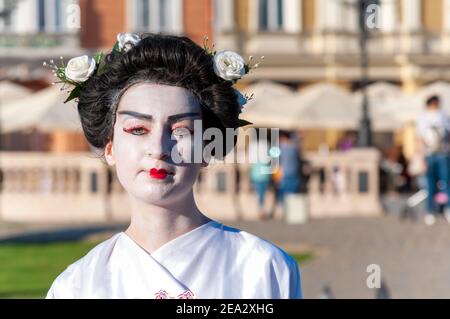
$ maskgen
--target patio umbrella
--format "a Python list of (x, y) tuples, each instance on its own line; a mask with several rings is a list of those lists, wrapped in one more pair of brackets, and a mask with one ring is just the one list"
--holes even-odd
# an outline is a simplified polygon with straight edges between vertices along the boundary
[(25, 97), (31, 94), (32, 92), (33, 91), (23, 86), (7, 80), (2, 80), (4, 81), (0, 81), (0, 104), (3, 104), (11, 101), (20, 99)]
[(55, 130), (81, 131), (81, 124), (79, 118), (76, 104), (73, 100), (65, 104), (63, 102), (67, 95), (55, 86), (41, 90), (24, 98), (0, 105), (0, 120), (1, 124), (0, 129), (1, 133), (8, 133), (33, 128), (41, 131), (48, 132)]
[(361, 112), (360, 107), (354, 100), (351, 94), (338, 86), (330, 83), (319, 83), (306, 88), (300, 92), (302, 106), (295, 115), (296, 122), (298, 128), (317, 129), (354, 129), (357, 127)]

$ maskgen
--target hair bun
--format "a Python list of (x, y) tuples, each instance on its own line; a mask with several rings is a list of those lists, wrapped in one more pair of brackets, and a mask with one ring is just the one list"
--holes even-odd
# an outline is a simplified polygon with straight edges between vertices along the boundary
[(236, 97), (232, 82), (225, 81), (215, 74), (213, 57), (206, 51), (187, 37), (181, 36), (146, 33), (141, 36), (141, 40), (120, 55), (115, 49), (104, 57), (107, 70), (100, 74), (95, 74), (84, 83), (79, 96), (78, 109), (84, 133), (89, 143), (97, 148), (104, 148), (109, 141), (113, 139), (113, 129), (115, 122), (115, 114), (120, 98), (129, 86), (140, 82), (150, 82), (178, 86), (188, 89), (198, 98), (203, 110), (203, 128), (215, 127), (221, 130), (225, 136), (226, 128), (235, 128), (239, 126), (239, 120), (240, 106)]

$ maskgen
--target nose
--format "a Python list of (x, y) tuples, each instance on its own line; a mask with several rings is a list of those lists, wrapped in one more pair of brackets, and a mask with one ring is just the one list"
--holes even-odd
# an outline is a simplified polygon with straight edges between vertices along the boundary
[(151, 131), (149, 135), (149, 139), (147, 142), (147, 147), (146, 151), (149, 156), (154, 159), (161, 160), (166, 160), (170, 157), (171, 149), (173, 142), (170, 134), (164, 125), (155, 125)]

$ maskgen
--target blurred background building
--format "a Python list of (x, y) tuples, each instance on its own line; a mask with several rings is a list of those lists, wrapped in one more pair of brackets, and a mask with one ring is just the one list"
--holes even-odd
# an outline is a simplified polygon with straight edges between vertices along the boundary
[[(68, 58), (100, 49), (110, 49), (118, 32), (130, 31), (141, 32), (145, 31), (184, 34), (201, 44), (206, 34), (218, 49), (236, 50), (244, 56), (265, 56), (264, 67), (245, 79), (250, 84), (263, 80), (285, 85), (295, 90), (301, 90), (318, 83), (329, 83), (349, 92), (354, 92), (360, 87), (361, 75), (358, 33), (357, 0), (123, 0), (113, 1), (95, 0), (91, 1), (59, 0), (1, 0), (2, 17), (0, 24), (0, 76), (2, 80), (13, 81), (36, 91), (49, 85), (52, 79), (47, 70), (42, 67), (42, 61), (61, 56)], [(393, 95), (398, 90), (408, 93), (415, 92), (434, 81), (449, 81), (450, 69), (446, 59), (450, 51), (450, 6), (450, 0), (382, 0), (378, 5), (368, 47), (370, 64), (369, 69), (369, 83), (381, 82), (386, 85), (374, 87), (374, 95)], [(306, 149), (315, 150), (324, 142), (333, 149), (348, 127), (329, 127), (325, 131), (319, 127), (304, 129)], [(404, 144), (404, 130), (383, 130), (384, 133), (393, 134), (397, 144)], [(392, 136), (379, 134), (375, 142), (382, 145)], [(409, 156), (412, 152), (412, 145), (407, 144), (406, 151)], [(48, 145), (47, 149), (64, 148), (63, 146)]]
[[(122, 0), (118, 1), (38, 0), (1, 0), (0, 5), (0, 75), (3, 85), (1, 100), (2, 105), (12, 101), (13, 92), (25, 87), (35, 92), (48, 88), (54, 93), (47, 92), (47, 96), (41, 99), (41, 104), (47, 104), (26, 123), (19, 123), (15, 125), (4, 116), (3, 121), (10, 125), (3, 125), (2, 150), (42, 150), (54, 152), (89, 150), (79, 128), (74, 125), (69, 130), (65, 127), (41, 129), (42, 116), (47, 118), (49, 123), (58, 121), (52, 109), (60, 108), (62, 94), (57, 100), (57, 91), (49, 86), (54, 79), (48, 68), (43, 68), (42, 63), (51, 59), (58, 61), (61, 55), (67, 62), (71, 57), (92, 53), (98, 50), (110, 50), (116, 39), (117, 33), (129, 31), (142, 32), (162, 32), (180, 34), (186, 34), (201, 43), (204, 35), (212, 34), (212, 2), (202, 0), (128, 1)], [(68, 115), (58, 114), (65, 117), (72, 116), (72, 120), (76, 120), (76, 112)]]
[[(361, 116), (361, 54), (359, 45), (358, 0), (60, 0), (0, 0), (0, 119), (2, 151), (27, 151), (63, 154), (90, 150), (81, 131), (74, 103), (63, 104), (64, 94), (50, 82), (55, 81), (50, 71), (42, 66), (43, 61), (53, 59), (58, 62), (60, 55), (67, 61), (72, 57), (111, 49), (119, 32), (156, 32), (186, 35), (201, 45), (206, 35), (217, 49), (235, 50), (245, 58), (265, 56), (262, 66), (239, 83), (241, 89), (255, 94), (256, 98), (247, 104), (244, 116), (260, 127), (277, 127), (297, 134), (300, 148), (306, 154), (329, 154), (329, 171), (336, 172), (335, 165), (346, 165), (345, 173), (352, 167), (352, 158), (342, 160), (341, 154), (333, 160), (331, 152), (351, 149)], [(412, 158), (415, 148), (415, 121), (423, 107), (425, 97), (432, 93), (441, 95), (444, 109), (450, 112), (450, 65), (447, 60), (450, 52), (450, 0), (374, 0), (372, 9), (367, 14), (371, 22), (368, 46), (368, 89), (370, 117), (372, 121), (374, 146), (385, 156)], [(224, 182), (219, 177), (218, 188), (223, 189)], [(368, 155), (377, 166), (377, 156)], [(377, 179), (367, 183), (377, 188)], [(81, 174), (75, 174), (74, 180), (79, 182)], [(324, 178), (331, 180), (334, 175), (330, 173)], [(352, 204), (351, 197), (344, 208)]]
[[(32, 232), (53, 227), (58, 234), (43, 238), (64, 238), (79, 223), (82, 227), (123, 225), (129, 218), (128, 196), (116, 178), (114, 170), (103, 163), (88, 145), (81, 129), (75, 101), (63, 104), (67, 94), (51, 83), (57, 79), (41, 64), (52, 59), (58, 64), (61, 55), (66, 62), (73, 57), (112, 49), (118, 32), (157, 32), (185, 35), (202, 45), (206, 35), (217, 50), (235, 50), (247, 60), (252, 55), (256, 63), (264, 55), (259, 68), (239, 81), (239, 89), (255, 96), (245, 107), (242, 116), (261, 128), (280, 128), (291, 140), (298, 149), (299, 166), (293, 165), (295, 156), (281, 161), (298, 170), (300, 188), (287, 199), (283, 216), (276, 206), (280, 188), (280, 170), (258, 181), (267, 187), (262, 207), (258, 205), (257, 187), (250, 164), (211, 165), (201, 173), (194, 190), (199, 207), (211, 218), (228, 222), (273, 241), (291, 253), (307, 251), (308, 264), (302, 266), (302, 283), (306, 297), (331, 296), (328, 283), (337, 297), (367, 298), (375, 291), (366, 287), (367, 265), (379, 265), (394, 297), (421, 298), (450, 296), (448, 264), (450, 260), (448, 224), (429, 229), (416, 223), (405, 223), (392, 212), (417, 220), (424, 198), (418, 176), (408, 173), (408, 167), (416, 153), (416, 125), (429, 95), (439, 95), (443, 111), (450, 115), (450, 0), (363, 0), (369, 6), (363, 19), (368, 29), (367, 47), (368, 67), (363, 69), (364, 60), (360, 45), (359, 8), (361, 0), (0, 0), (0, 239), (17, 234)], [(43, 294), (58, 273), (75, 258), (70, 253), (76, 246), (56, 246), (53, 254), (41, 246), (25, 247), (19, 255), (20, 248), (0, 245), (0, 254), (6, 262), (0, 263), (0, 298), (10, 295)], [(367, 96), (373, 146), (362, 148), (356, 146), (365, 92)], [(241, 220), (259, 220), (261, 207), (287, 223), (272, 222), (248, 223)], [(313, 218), (306, 226), (293, 227), (285, 224), (304, 223)], [(376, 215), (384, 218), (356, 218)], [(36, 290), (38, 280), (42, 291)]]

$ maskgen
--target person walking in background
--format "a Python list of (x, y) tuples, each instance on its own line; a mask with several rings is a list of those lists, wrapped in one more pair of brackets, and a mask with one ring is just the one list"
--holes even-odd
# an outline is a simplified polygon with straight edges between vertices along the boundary
[(346, 132), (344, 136), (339, 140), (338, 145), (338, 150), (341, 151), (348, 151), (352, 149), (356, 146), (357, 140), (357, 135), (355, 132), (349, 131), (350, 132)]
[(425, 154), (428, 195), (426, 205), (425, 224), (430, 225), (435, 224), (435, 214), (437, 211), (437, 204), (445, 204), (444, 216), (450, 224), (450, 189), (448, 184), (450, 175), (449, 167), (450, 163), (450, 158), (449, 154), (450, 150), (449, 136), (450, 130), (450, 121), (448, 117), (440, 108), (440, 100), (438, 96), (430, 96), (426, 102), (426, 110), (419, 118), (417, 122), (417, 133), (420, 150)]
[[(276, 202), (282, 204), (284, 216), (287, 212), (286, 201), (286, 195), (299, 192), (300, 183), (300, 153), (297, 142), (292, 140), (291, 136), (288, 132), (280, 131), (280, 146), (279, 170), (276, 175), (277, 177), (277, 191)], [(274, 215), (273, 209), (271, 215)]]
[(256, 193), (258, 198), (258, 212), (260, 220), (264, 220), (269, 218), (269, 214), (264, 210), (266, 195), (270, 185), (271, 177), (270, 164), (268, 150), (268, 141), (262, 141), (258, 139), (258, 141), (254, 142), (250, 145), (251, 162), (250, 171), (250, 178), (252, 186)]

